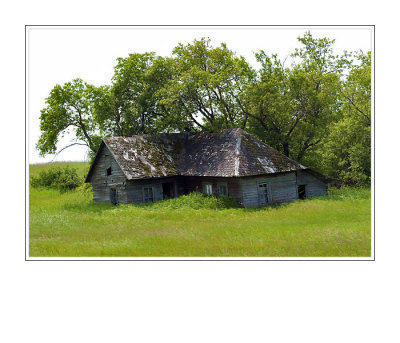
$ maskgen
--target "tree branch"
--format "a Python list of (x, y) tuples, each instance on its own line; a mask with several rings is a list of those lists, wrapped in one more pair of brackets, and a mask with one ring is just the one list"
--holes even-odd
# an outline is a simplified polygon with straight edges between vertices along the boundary
[(83, 123), (82, 118), (82, 114), (80, 109), (75, 105), (71, 103), (68, 104), (73, 107), (77, 112), (79, 116), (79, 122), (80, 128), (81, 128), (84, 135), (88, 142), (88, 145), (91, 150), (94, 151), (92, 144), (92, 143), (91, 139), (86, 130), (86, 128), (84, 124)]
[(64, 147), (56, 153), (51, 161), (52, 163), (58, 155), (64, 150), (75, 145), (81, 145), (86, 146), (90, 148), (88, 144), (86, 143), (82, 143), (77, 142), (73, 143), (69, 145)]
[(351, 98), (347, 96), (341, 91), (342, 95), (348, 100), (350, 104), (352, 104), (355, 109), (365, 117), (368, 121), (368, 126), (370, 126), (370, 117), (357, 107), (354, 103)]

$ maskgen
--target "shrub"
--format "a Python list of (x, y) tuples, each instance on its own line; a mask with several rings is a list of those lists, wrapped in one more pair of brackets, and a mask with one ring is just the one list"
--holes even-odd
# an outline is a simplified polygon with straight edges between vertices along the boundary
[(31, 177), (30, 182), (31, 186), (35, 188), (44, 188), (57, 189), (61, 192), (64, 192), (72, 190), (82, 185), (83, 180), (77, 173), (77, 169), (73, 168), (67, 166), (63, 168), (52, 168), (40, 172), (38, 177)]
[(78, 191), (84, 194), (92, 194), (92, 184), (90, 183), (83, 183), (77, 188), (77, 192)]

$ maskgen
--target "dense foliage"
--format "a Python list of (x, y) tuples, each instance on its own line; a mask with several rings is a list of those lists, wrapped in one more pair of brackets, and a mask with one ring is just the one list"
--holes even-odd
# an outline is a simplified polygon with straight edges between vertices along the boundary
[(212, 46), (210, 40), (202, 38), (186, 45), (180, 44), (174, 49), (170, 57), (161, 57), (151, 53), (137, 53), (118, 59), (110, 85), (96, 87), (78, 79), (54, 87), (46, 101), (46, 106), (41, 113), (41, 135), (37, 147), (42, 155), (56, 153), (58, 138), (71, 129), (76, 133), (76, 144), (86, 145), (92, 153), (96, 152), (102, 136), (126, 136), (145, 133), (176, 132), (208, 130), (217, 131), (226, 128), (240, 127), (290, 157), (329, 176), (340, 179), (348, 184), (366, 185), (370, 184), (371, 144), (371, 52), (346, 53), (338, 57), (333, 52), (334, 41), (326, 38), (316, 39), (308, 32), (298, 39), (300, 47), (291, 54), (292, 63), (288, 66), (275, 55), (268, 55), (262, 50), (255, 54), (261, 67), (257, 71), (242, 57), (237, 55), (224, 44), (217, 47)]
[(79, 176), (76, 169), (67, 166), (62, 168), (60, 167), (55, 167), (44, 170), (41, 171), (38, 176), (32, 176), (30, 181), (30, 185), (35, 188), (43, 188), (56, 189), (62, 192), (73, 190), (77, 188), (83, 184), (83, 177)]

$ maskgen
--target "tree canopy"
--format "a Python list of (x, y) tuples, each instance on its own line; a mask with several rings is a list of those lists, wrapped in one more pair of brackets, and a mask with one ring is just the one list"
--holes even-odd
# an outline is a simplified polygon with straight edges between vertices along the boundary
[(340, 56), (333, 54), (334, 41), (327, 38), (316, 39), (307, 31), (298, 41), (301, 46), (290, 55), (292, 61), (289, 66), (275, 54), (268, 55), (261, 50), (255, 54), (260, 67), (256, 69), (224, 44), (214, 47), (209, 39), (203, 38), (187, 44), (179, 44), (173, 50), (171, 56), (161, 57), (152, 52), (144, 53), (133, 53), (124, 58), (118, 58), (110, 84), (97, 87), (78, 79), (54, 87), (46, 100), (46, 107), (41, 110), (41, 136), (36, 146), (42, 155), (57, 153), (58, 139), (71, 130), (75, 131), (76, 141), (60, 150), (75, 144), (86, 145), (92, 154), (96, 151), (103, 136), (127, 136), (146, 133), (197, 131), (203, 130), (216, 131), (226, 128), (241, 127), (286, 155), (319, 171), (348, 183), (365, 184), (370, 183), (371, 77), (371, 52), (344, 53)]

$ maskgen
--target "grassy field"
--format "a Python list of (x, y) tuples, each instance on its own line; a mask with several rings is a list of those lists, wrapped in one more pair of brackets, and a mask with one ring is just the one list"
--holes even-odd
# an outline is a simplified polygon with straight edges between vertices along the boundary
[[(30, 188), (29, 203), (29, 251), (31, 257), (75, 257), (152, 256), (173, 257), (186, 256), (223, 257), (227, 256), (240, 257), (262, 256), (267, 257), (334, 257), (371, 256), (371, 202), (369, 189), (353, 189), (331, 190), (328, 196), (296, 202), (281, 206), (253, 209), (232, 208), (224, 209), (213, 209), (215, 202), (209, 202), (197, 209), (191, 208), (191, 201), (175, 199), (153, 204), (149, 206), (96, 204), (92, 203), (92, 195), (90, 191), (82, 190), (60, 194), (57, 190), (39, 190)], [(51, 164), (30, 166), (30, 175), (36, 175)], [(67, 163), (78, 169), (82, 176), (88, 168), (87, 163), (76, 163)]]
[(54, 162), (50, 163), (36, 164), (30, 165), (29, 172), (31, 177), (32, 176), (38, 176), (41, 171), (44, 171), (52, 167), (63, 167), (68, 166), (77, 169), (78, 174), (82, 176), (83, 178), (87, 174), (89, 167), (90, 166), (88, 162)]

